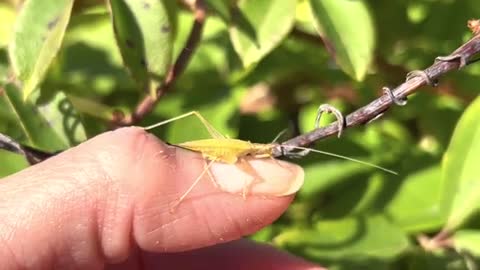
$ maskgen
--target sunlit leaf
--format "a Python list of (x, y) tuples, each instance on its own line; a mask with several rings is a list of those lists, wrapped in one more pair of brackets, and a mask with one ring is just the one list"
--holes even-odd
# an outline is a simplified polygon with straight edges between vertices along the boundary
[(292, 29), (295, 18), (295, 14), (296, 0), (273, 1), (265, 0), (243, 0), (239, 2), (239, 9), (232, 12), (232, 25), (230, 28), (230, 37), (235, 50), (242, 60), (244, 67), (248, 67), (258, 62), (273, 49), (278, 46), (283, 39)]
[(2, 21), (2, 23), (0, 23), (0, 48), (5, 46), (8, 44), (12, 32), (15, 19), (15, 13), (13, 8), (7, 4), (5, 3), (0, 2), (0, 17)]
[(81, 96), (87, 95), (97, 97), (102, 97), (126, 89), (133, 89), (135, 85), (124, 66), (123, 61), (115, 41), (111, 20), (109, 14), (95, 14), (79, 15), (72, 17), (69, 29), (65, 36), (63, 48), (59, 53), (55, 66), (54, 72), (49, 72), (47, 80), (51, 85), (63, 88), (67, 88), (70, 92), (80, 93)]
[(73, 3), (73, 0), (44, 0), (40, 1), (32, 0), (27, 0), (23, 5), (20, 13), (15, 23), (15, 28), (12, 41), (9, 47), (9, 53), (13, 69), (17, 77), (22, 81), (23, 85), (22, 90), (24, 98), (29, 96), (38, 86), (42, 82), (43, 78), (61, 46), (64, 34), (69, 21)]
[[(444, 156), (443, 161), (443, 196), (445, 202), (452, 202), (449, 216), (446, 227), (447, 229), (452, 230), (456, 228), (468, 219), (474, 213), (479, 209), (480, 203), (480, 177), (478, 173), (478, 167), (480, 163), (480, 117), (480, 97), (474, 101), (464, 113), (456, 127), (447, 151)], [(453, 202), (451, 199), (453, 195)]]
[(140, 1), (134, 0), (116, 0), (110, 2), (116, 39), (126, 65), (133, 77), (138, 83), (142, 90), (154, 90), (164, 79), (171, 63), (173, 41), (175, 26), (175, 20), (173, 10), (174, 2), (166, 0)]
[(424, 230), (432, 230), (437, 229), (442, 225), (445, 220), (447, 212), (441, 206), (440, 198), (441, 188), (439, 182), (441, 175), (441, 171), (440, 166), (435, 166), (407, 175), (402, 182), (390, 202), (386, 207), (386, 212), (389, 218), (408, 232), (418, 232)]
[(205, 2), (207, 5), (207, 7), (220, 17), (223, 21), (228, 22), (230, 21), (231, 17), (230, 13), (230, 9), (231, 5), (232, 5), (231, 0), (206, 0)]
[(2, 150), (0, 150), (0, 159), (2, 163), (1, 162), (0, 171), (0, 178), (16, 172), (28, 166), (28, 164), (24, 157), (20, 155), (9, 152)]
[(478, 256), (480, 256), (480, 231), (476, 230), (458, 230), (453, 236), (453, 241), (455, 249), (461, 251), (466, 251), (473, 255)]
[(375, 46), (375, 30), (371, 16), (367, 7), (364, 1), (338, 0), (310, 0), (311, 7), (313, 12), (314, 21), (319, 32), (322, 37), (327, 48), (335, 59), (338, 65), (348, 74), (356, 80), (361, 81), (365, 76), (372, 60)]
[(69, 94), (67, 99), (70, 101), (77, 111), (103, 120), (111, 121), (114, 113), (114, 109), (110, 108), (110, 107), (98, 102), (91, 99), (81, 97)]
[(297, 248), (301, 249), (304, 254), (312, 258), (350, 258), (358, 256), (363, 256), (367, 258), (392, 258), (399, 255), (407, 249), (409, 245), (408, 239), (401, 230), (381, 216), (370, 217), (348, 218), (338, 220), (326, 221), (321, 221), (316, 224), (314, 228), (307, 229), (299, 228), (293, 228), (284, 230), (274, 239), (274, 243), (292, 250)]

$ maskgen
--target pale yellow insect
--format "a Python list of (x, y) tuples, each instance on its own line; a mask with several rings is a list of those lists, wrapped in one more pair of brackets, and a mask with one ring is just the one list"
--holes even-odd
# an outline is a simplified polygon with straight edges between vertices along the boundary
[[(258, 180), (260, 177), (249, 163), (246, 158), (262, 159), (265, 158), (272, 158), (273, 148), (280, 146), (275, 143), (266, 144), (254, 143), (237, 139), (232, 139), (225, 136), (215, 129), (201, 114), (196, 111), (192, 111), (176, 117), (145, 127), (144, 130), (149, 130), (186, 117), (193, 115), (197, 116), (204, 125), (213, 138), (190, 141), (178, 144), (177, 146), (193, 151), (201, 153), (203, 157), (207, 160), (207, 164), (202, 172), (186, 191), (182, 195), (172, 209), (174, 209), (182, 202), (198, 183), (203, 176), (207, 173), (214, 184), (216, 183), (209, 171), (213, 162), (219, 162), (231, 164), (241, 165), (244, 170)], [(285, 146), (287, 150), (296, 149), (315, 152), (356, 162), (369, 166), (374, 167), (393, 174), (397, 173), (376, 165), (336, 154), (319, 150), (294, 146)], [(250, 185), (245, 183), (242, 194), (245, 199), (246, 198)]]

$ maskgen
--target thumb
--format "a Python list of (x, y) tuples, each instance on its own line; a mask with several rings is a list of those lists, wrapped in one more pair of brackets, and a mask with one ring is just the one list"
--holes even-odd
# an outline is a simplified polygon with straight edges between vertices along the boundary
[(21, 265), (34, 268), (69, 267), (85, 268), (126, 260), (133, 247), (154, 252), (172, 252), (194, 249), (239, 238), (271, 223), (286, 209), (293, 196), (267, 196), (290, 194), (297, 191), (303, 181), (303, 170), (295, 165), (271, 160), (250, 162), (252, 167), (268, 184), (261, 182), (252, 186), (250, 195), (245, 199), (229, 192), (239, 192), (238, 185), (229, 185), (229, 180), (244, 183), (245, 171), (235, 165), (213, 164), (210, 171), (218, 184), (213, 186), (207, 175), (172, 212), (172, 202), (176, 202), (203, 170), (206, 162), (199, 154), (166, 145), (151, 135), (138, 128), (124, 128), (111, 132), (107, 132), (61, 154), (0, 181), (0, 218), (0, 257), (10, 259), (0, 262), (4, 270), (10, 266)]

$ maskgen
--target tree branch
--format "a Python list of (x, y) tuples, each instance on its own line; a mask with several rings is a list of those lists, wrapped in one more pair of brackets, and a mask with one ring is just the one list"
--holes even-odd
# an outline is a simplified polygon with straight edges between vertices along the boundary
[(40, 162), (56, 154), (54, 153), (48, 153), (34, 149), (30, 147), (21, 145), (10, 137), (0, 133), (0, 149), (8, 151), (25, 156), (30, 165), (35, 164)]
[[(446, 61), (437, 61), (432, 65), (423, 71), (428, 77), (432, 81), (452, 70), (460, 68), (461, 58), (468, 64), (475, 62), (476, 60), (472, 60), (473, 56), (480, 52), (480, 35), (478, 34), (451, 53), (448, 57), (452, 58), (452, 60)], [(366, 123), (381, 116), (387, 110), (392, 106), (393, 101), (388, 95), (384, 94), (376, 100), (348, 115), (345, 120), (345, 129)], [(301, 147), (309, 145), (317, 141), (338, 133), (338, 123), (335, 122), (327, 126), (319, 128), (286, 141), (275, 148), (272, 156), (279, 157), (286, 155), (285, 146), (299, 146)], [(428, 84), (427, 77), (417, 76), (406, 81), (392, 90), (394, 96), (400, 98), (404, 98), (416, 92), (422, 86)], [(475, 34), (477, 33), (473, 28), (472, 30)]]

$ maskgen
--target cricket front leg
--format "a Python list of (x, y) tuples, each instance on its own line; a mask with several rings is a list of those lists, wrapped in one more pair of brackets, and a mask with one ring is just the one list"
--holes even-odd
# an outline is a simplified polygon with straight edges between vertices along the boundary
[(209, 170), (214, 161), (215, 160), (212, 160), (208, 162), (201, 173), (194, 181), (190, 186), (182, 195), (179, 199), (175, 202), (170, 210), (171, 213), (175, 212), (177, 208), (185, 199), (200, 181), (207, 172), (209, 173)]

